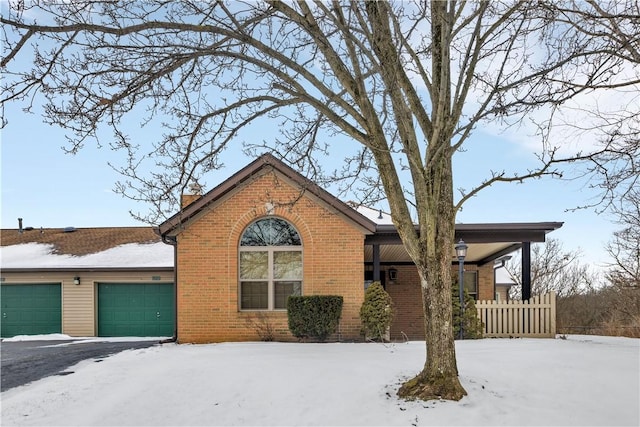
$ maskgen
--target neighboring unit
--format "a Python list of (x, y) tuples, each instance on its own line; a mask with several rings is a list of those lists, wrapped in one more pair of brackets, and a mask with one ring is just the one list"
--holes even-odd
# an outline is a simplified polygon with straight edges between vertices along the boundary
[(1, 337), (57, 333), (64, 333), (71, 336), (145, 336), (170, 337), (174, 335), (175, 315), (173, 252), (150, 227), (37, 229), (28, 227), (2, 231), (0, 299), (1, 313)]

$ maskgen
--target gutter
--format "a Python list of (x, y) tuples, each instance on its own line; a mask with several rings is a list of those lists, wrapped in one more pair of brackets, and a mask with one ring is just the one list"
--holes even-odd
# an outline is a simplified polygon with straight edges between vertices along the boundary
[(166, 244), (170, 245), (174, 247), (174, 326), (173, 337), (160, 341), (160, 344), (170, 343), (173, 342), (177, 342), (177, 329), (178, 323), (177, 296), (178, 298), (177, 288), (178, 284), (177, 279), (177, 240), (175, 236), (171, 236), (161, 235), (162, 242)]

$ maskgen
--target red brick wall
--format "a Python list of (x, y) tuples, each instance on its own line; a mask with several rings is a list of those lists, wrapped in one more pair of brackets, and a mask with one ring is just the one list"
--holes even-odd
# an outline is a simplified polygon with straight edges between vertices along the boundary
[(478, 268), (474, 266), (478, 271), (478, 300), (495, 300), (494, 277), (493, 263), (489, 263), (485, 265)]
[[(394, 282), (389, 282), (387, 277), (386, 289), (393, 300), (396, 312), (391, 329), (391, 340), (398, 340), (408, 339), (413, 340), (424, 340), (424, 320), (420, 282), (417, 270), (414, 266), (384, 266), (385, 271), (392, 267), (398, 270), (398, 279)], [(493, 299), (493, 271), (492, 264), (487, 264), (479, 268), (474, 265), (465, 265), (465, 271), (471, 271), (478, 270), (479, 299)], [(456, 279), (458, 270), (454, 265), (452, 272)]]
[[(386, 289), (392, 299), (395, 309), (395, 316), (391, 328), (391, 340), (413, 339), (424, 339), (424, 320), (422, 304), (422, 300), (419, 276), (416, 267), (412, 265), (405, 265), (403, 266), (392, 266), (398, 270), (396, 281), (390, 282), (387, 277), (386, 285)], [(385, 271), (392, 267), (385, 266)]]
[[(259, 340), (257, 330), (248, 323), (256, 317), (256, 312), (238, 310), (238, 245), (241, 234), (252, 221), (267, 215), (265, 203), (269, 202), (276, 206), (273, 215), (285, 219), (294, 225), (302, 238), (303, 250), (303, 295), (343, 295), (344, 303), (339, 334), (339, 339), (358, 339), (360, 335), (359, 310), (364, 297), (363, 282), (363, 265), (364, 235), (343, 217), (331, 211), (313, 196), (307, 193), (302, 194), (277, 174), (269, 172), (257, 176), (250, 182), (215, 203), (185, 228), (178, 236), (177, 283), (178, 325), (178, 341), (193, 343)], [(265, 316), (274, 328), (277, 340), (294, 340), (288, 330), (286, 311), (273, 311)]]

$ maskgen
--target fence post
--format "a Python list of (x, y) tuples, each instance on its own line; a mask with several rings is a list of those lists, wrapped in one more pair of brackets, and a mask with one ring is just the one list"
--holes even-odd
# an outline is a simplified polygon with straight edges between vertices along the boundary
[(556, 332), (556, 295), (555, 291), (551, 291), (549, 294), (551, 306), (550, 311), (550, 334), (552, 338), (555, 338)]

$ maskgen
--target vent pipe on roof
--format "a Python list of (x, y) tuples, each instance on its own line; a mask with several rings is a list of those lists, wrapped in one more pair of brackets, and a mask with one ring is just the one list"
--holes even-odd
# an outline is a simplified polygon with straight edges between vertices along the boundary
[(23, 231), (23, 218), (18, 218), (18, 220), (19, 230), (18, 228), (19, 233), (22, 233)]

